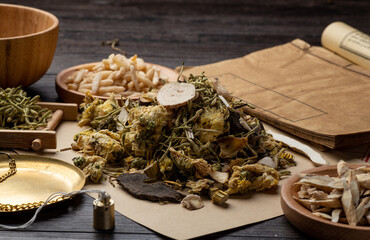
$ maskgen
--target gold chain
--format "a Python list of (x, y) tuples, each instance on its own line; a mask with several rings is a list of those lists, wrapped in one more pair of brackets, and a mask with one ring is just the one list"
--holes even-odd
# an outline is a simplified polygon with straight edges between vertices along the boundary
[[(13, 205), (9, 204), (4, 204), (0, 203), (0, 212), (13, 212), (25, 210), (34, 209), (39, 207), (44, 204), (44, 201), (38, 201), (40, 202), (29, 203)], [(47, 205), (62, 201), (69, 198), (70, 197), (59, 197), (54, 200), (50, 201), (49, 201)]]
[(9, 160), (9, 168), (8, 172), (1, 176), (0, 177), (0, 183), (4, 181), (9, 177), (13, 175), (17, 172), (15, 160), (7, 153), (0, 153), (1, 154), (6, 154), (8, 156)]
[[(14, 205), (8, 204), (4, 204), (0, 203), (0, 212), (12, 212), (37, 208), (44, 204), (44, 201), (39, 201), (39, 202), (20, 204)], [(8, 178), (13, 175), (17, 172), (15, 160), (7, 153), (1, 153), (0, 151), (0, 154), (4, 154), (8, 156), (9, 160), (9, 168), (8, 172), (1, 176), (0, 177), (0, 183), (4, 181)], [(68, 198), (70, 197), (59, 197), (54, 200), (48, 202), (48, 205), (54, 203), (59, 202)]]

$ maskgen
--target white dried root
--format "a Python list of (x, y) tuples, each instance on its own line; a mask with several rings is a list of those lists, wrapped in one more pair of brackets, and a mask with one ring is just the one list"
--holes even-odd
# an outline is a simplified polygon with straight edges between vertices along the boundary
[(368, 212), (370, 207), (370, 198), (369, 193), (370, 195), (370, 190), (368, 190), (363, 194), (368, 197), (363, 198), (357, 207), (355, 211), (356, 216), (356, 220), (359, 221), (365, 216), (366, 212)]
[(330, 176), (324, 175), (326, 176), (318, 175), (306, 175), (298, 182), (303, 183), (309, 184), (317, 188), (318, 189), (326, 191), (331, 191), (335, 189), (343, 190), (343, 185), (341, 180), (338, 178), (328, 177)]
[(218, 182), (223, 184), (225, 183), (229, 180), (229, 176), (228, 172), (224, 172), (216, 171), (212, 170), (209, 174), (211, 177), (213, 179)]
[(345, 213), (347, 220), (349, 224), (355, 226), (357, 223), (355, 211), (355, 206), (353, 202), (353, 196), (349, 187), (345, 179), (343, 179), (343, 187), (344, 185), (343, 195), (341, 199), (343, 205), (343, 209)]
[(331, 215), (325, 213), (319, 212), (314, 212), (313, 215), (320, 217), (325, 219), (332, 220), (332, 219)]
[(143, 58), (138, 58), (136, 54), (130, 58), (128, 58), (120, 54), (111, 54), (108, 59), (104, 59), (96, 65), (88, 66), (78, 69), (68, 77), (65, 81), (68, 89), (77, 91), (84, 94), (90, 92), (94, 95), (109, 97), (112, 93), (117, 96), (136, 98), (147, 92), (151, 89), (158, 89), (168, 81), (168, 77), (159, 69), (156, 68), (152, 65), (144, 62)]
[(277, 167), (277, 161), (275, 161), (270, 157), (265, 157), (261, 159), (256, 163), (263, 165), (276, 169), (277, 169), (278, 165)]
[(195, 99), (197, 95), (195, 90), (195, 86), (192, 84), (176, 82), (172, 83), (169, 83), (165, 85), (158, 91), (157, 98), (158, 103), (163, 106), (167, 108), (176, 108), (185, 105), (189, 101)]
[(339, 222), (346, 223), (352, 226), (367, 224), (370, 224), (370, 215), (369, 211), (370, 205), (370, 191), (369, 187), (370, 183), (370, 174), (369, 167), (362, 167), (355, 169), (350, 169), (345, 161), (340, 161), (337, 166), (337, 171), (339, 178), (326, 176), (314, 175), (301, 175), (302, 179), (295, 184), (300, 186), (300, 190), (298, 193), (298, 198), (294, 197), (299, 203), (313, 212), (313, 214), (322, 218), (330, 220), (335, 223)]
[(339, 209), (334, 209), (331, 214), (332, 214), (331, 217), (332, 217), (331, 221), (335, 223), (338, 223), (339, 222), (340, 214), (342, 213), (342, 209), (338, 208)]
[(369, 225), (370, 223), (370, 211), (369, 209), (365, 215), (366, 220), (367, 219)]
[(341, 202), (340, 199), (331, 199), (317, 200), (312, 198), (310, 199), (299, 199), (299, 201), (296, 197), (296, 200), (300, 202), (301, 204), (305, 206), (309, 209), (311, 209), (310, 205), (315, 205), (319, 207), (337, 208), (343, 207)]
[(200, 209), (204, 207), (204, 204), (200, 196), (198, 195), (192, 194), (188, 194), (181, 202), (182, 206), (188, 209), (189, 210), (196, 210)]
[(370, 174), (368, 173), (365, 173), (356, 175), (357, 176), (357, 180), (358, 182), (363, 188), (370, 189)]
[(339, 178), (346, 177), (348, 176), (348, 172), (349, 170), (347, 164), (343, 161), (342, 160), (337, 164), (337, 168), (338, 176)]

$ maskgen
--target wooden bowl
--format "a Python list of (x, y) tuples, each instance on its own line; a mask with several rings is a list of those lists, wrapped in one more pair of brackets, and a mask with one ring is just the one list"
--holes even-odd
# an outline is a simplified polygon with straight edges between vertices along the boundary
[[(365, 239), (369, 239), (370, 235), (370, 226), (352, 226), (342, 223), (334, 223), (330, 221), (316, 216), (310, 211), (298, 203), (293, 197), (294, 196), (298, 197), (297, 193), (299, 190), (299, 186), (293, 186), (293, 184), (299, 180), (298, 174), (291, 177), (283, 184), (281, 192), (281, 205), (284, 213), (289, 222), (295, 226), (299, 230), (316, 239), (334, 239), (338, 240), (345, 239), (356, 240)], [(338, 176), (336, 171), (337, 167), (335, 164), (330, 166), (324, 166), (304, 171), (302, 173), (312, 173), (321, 175)], [(363, 165), (349, 164), (349, 168), (357, 168)]]
[[(74, 72), (83, 68), (90, 68), (95, 65), (99, 63), (100, 62), (96, 62), (94, 63), (90, 63), (74, 66), (66, 69), (59, 72), (56, 78), (56, 90), (59, 96), (62, 100), (64, 102), (71, 103), (75, 103), (79, 104), (82, 103), (84, 98), (85, 98), (85, 94), (77, 91), (68, 89), (67, 85), (65, 83), (66, 79)], [(168, 81), (170, 82), (174, 82), (176, 81), (178, 77), (178, 73), (174, 70), (167, 67), (155, 64), (149, 63), (150, 64), (154, 66), (166, 75), (168, 76)], [(109, 99), (109, 97), (99, 96), (93, 95), (93, 96), (104, 100)], [(116, 99), (120, 99), (122, 98), (118, 98)]]
[(21, 85), (24, 87), (31, 85), (42, 77), (48, 69), (52, 61), (57, 44), (59, 25), (58, 19), (53, 15), (47, 12), (34, 8), (16, 5), (6, 4), (0, 4), (0, 87), (4, 88), (11, 87), (15, 87)]

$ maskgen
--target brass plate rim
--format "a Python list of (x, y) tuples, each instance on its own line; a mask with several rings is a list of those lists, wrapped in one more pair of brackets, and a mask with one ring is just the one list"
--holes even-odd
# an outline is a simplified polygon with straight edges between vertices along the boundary
[[(41, 198), (37, 201), (45, 201), (48, 196), (55, 192), (69, 192), (81, 190), (85, 184), (85, 175), (81, 170), (72, 164), (56, 158), (46, 156), (28, 155), (21, 154), (19, 155), (11, 155), (15, 160), (17, 167), (17, 173), (0, 183), (0, 187), (7, 188), (15, 187), (15, 191), (24, 187), (24, 179), (30, 180), (33, 185), (41, 187), (41, 190), (36, 191), (36, 194), (40, 193), (46, 196)], [(29, 196), (15, 193), (17, 194), (13, 198), (31, 199), (28, 201), (21, 202), (12, 201), (4, 202), (10, 198), (3, 195), (6, 194), (0, 194), (0, 204), (9, 204), (13, 205), (26, 204), (37, 202), (34, 199), (39, 197), (37, 195)], [(0, 154), (0, 175), (9, 169), (8, 162), (8, 158), (6, 155), (2, 156)], [(0, 209), (0, 213), (13, 213), (35, 209), (38, 207), (30, 207), (30, 208), (11, 211), (4, 211)], [(38, 182), (32, 182), (32, 180), (41, 180), (39, 179), (32, 179), (35, 175), (44, 179), (46, 177), (50, 177), (50, 181)], [(71, 198), (64, 198), (48, 205), (52, 205)], [(4, 184), (8, 182), (8, 186), (4, 187)], [(63, 187), (69, 191), (61, 190)], [(73, 180), (69, 179), (68, 176), (69, 175)], [(48, 189), (44, 187), (48, 185)], [(30, 163), (30, 166), (25, 166)], [(55, 186), (52, 184), (56, 183)]]

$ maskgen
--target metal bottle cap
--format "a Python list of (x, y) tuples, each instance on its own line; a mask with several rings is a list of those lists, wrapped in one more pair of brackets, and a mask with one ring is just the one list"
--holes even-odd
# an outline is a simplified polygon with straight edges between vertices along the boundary
[(110, 197), (110, 196), (106, 194), (101, 198), (93, 201), (93, 227), (98, 230), (110, 230), (114, 228), (115, 226), (114, 203), (114, 202)]

